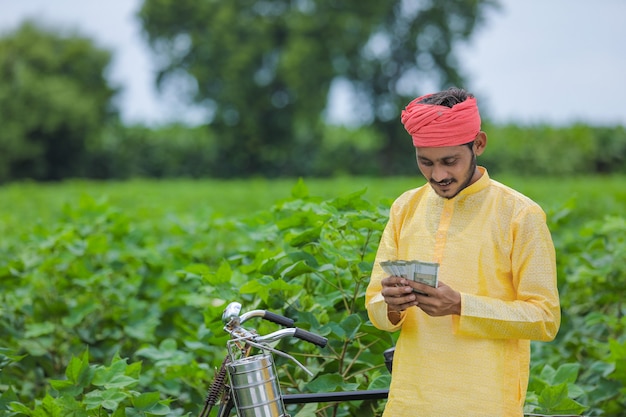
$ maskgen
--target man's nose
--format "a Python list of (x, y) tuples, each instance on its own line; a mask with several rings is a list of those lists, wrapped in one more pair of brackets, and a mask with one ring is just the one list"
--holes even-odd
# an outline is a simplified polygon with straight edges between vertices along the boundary
[(443, 166), (439, 164), (435, 164), (433, 168), (432, 177), (433, 181), (439, 182), (446, 179), (447, 177), (447, 172)]

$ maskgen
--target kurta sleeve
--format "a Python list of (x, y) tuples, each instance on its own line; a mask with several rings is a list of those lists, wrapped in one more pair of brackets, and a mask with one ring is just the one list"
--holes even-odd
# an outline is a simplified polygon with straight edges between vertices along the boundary
[(460, 335), (499, 339), (522, 339), (546, 341), (554, 340), (560, 324), (560, 306), (557, 285), (555, 253), (551, 236), (546, 224), (544, 212), (537, 206), (531, 206), (520, 213), (512, 224), (512, 246), (511, 261), (512, 279), (516, 294), (515, 300), (505, 300), (461, 292), (461, 316), (453, 316), (454, 331)]
[(406, 316), (406, 312), (402, 313), (400, 321), (395, 325), (389, 321), (387, 313), (387, 306), (381, 293), (382, 287), (381, 282), (386, 275), (379, 263), (385, 260), (397, 259), (396, 218), (394, 214), (395, 205), (391, 207), (390, 218), (383, 232), (380, 243), (378, 247), (376, 258), (373, 266), (371, 278), (366, 291), (365, 304), (369, 318), (373, 325), (381, 330), (394, 331), (399, 329)]

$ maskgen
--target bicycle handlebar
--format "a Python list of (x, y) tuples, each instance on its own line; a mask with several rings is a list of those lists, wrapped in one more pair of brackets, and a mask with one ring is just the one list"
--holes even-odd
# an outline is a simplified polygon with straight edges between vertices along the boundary
[[(258, 343), (267, 343), (279, 340), (285, 337), (295, 337), (323, 348), (326, 346), (328, 340), (326, 338), (299, 328), (294, 327), (294, 320), (266, 310), (252, 310), (242, 314), (238, 315), (241, 309), (241, 303), (233, 302), (226, 307), (223, 316), (223, 320), (227, 323), (225, 328), (234, 338), (254, 340)], [(283, 326), (288, 329), (282, 329), (266, 335), (260, 336), (241, 327), (241, 324), (254, 317), (259, 317)]]
[(325, 347), (328, 341), (327, 338), (321, 336), (307, 331), (299, 328), (295, 328), (295, 332), (294, 335), (295, 337), (308, 342), (316, 345), (320, 347)]
[(294, 327), (295, 323), (296, 322), (292, 319), (269, 311), (265, 311), (263, 317), (263, 319), (270, 321), (283, 326), (286, 327), (290, 328)]
[(265, 310), (252, 310), (241, 315), (239, 319), (240, 324), (241, 324), (250, 319), (256, 317), (260, 317), (264, 319), (286, 327), (294, 327), (295, 323), (293, 319)]
[(285, 329), (282, 329), (263, 336), (258, 336), (254, 338), (257, 343), (270, 343), (282, 339), (286, 337), (295, 337), (308, 342), (316, 345), (322, 348), (326, 346), (327, 342), (326, 338), (299, 328), (289, 328)]

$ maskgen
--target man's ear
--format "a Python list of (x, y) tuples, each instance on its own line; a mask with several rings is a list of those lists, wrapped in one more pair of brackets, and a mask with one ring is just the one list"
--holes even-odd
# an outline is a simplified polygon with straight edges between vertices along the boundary
[(473, 146), (475, 155), (478, 156), (482, 154), (486, 147), (487, 143), (487, 136), (485, 132), (481, 131), (480, 131), (474, 140), (474, 144)]

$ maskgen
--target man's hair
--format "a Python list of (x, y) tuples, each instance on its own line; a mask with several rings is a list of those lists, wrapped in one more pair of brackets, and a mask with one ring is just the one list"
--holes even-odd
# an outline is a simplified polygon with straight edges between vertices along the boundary
[(440, 105), (452, 108), (453, 106), (466, 100), (475, 97), (472, 94), (462, 89), (455, 87), (450, 87), (449, 89), (433, 94), (419, 101), (419, 103), (425, 104)]
[[(473, 94), (470, 93), (465, 90), (455, 87), (451, 87), (446, 90), (433, 94), (419, 101), (418, 103), (436, 105), (440, 105), (452, 108), (453, 106), (466, 100), (469, 98), (474, 98)], [(466, 146), (473, 152), (473, 147), (474, 141), (463, 144)]]

